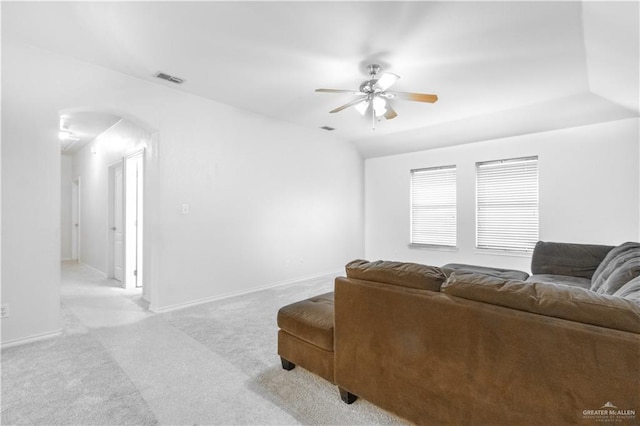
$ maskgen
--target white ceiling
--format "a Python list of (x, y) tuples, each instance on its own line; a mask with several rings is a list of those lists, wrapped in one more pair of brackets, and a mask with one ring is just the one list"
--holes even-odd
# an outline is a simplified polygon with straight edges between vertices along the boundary
[[(314, 128), (326, 125), (336, 128), (334, 135), (354, 142), (365, 156), (377, 156), (578, 125), (638, 115), (638, 3), (525, 2), (264, 2), (84, 2), (2, 3), (2, 37), (29, 44), (264, 115)], [(316, 87), (354, 89), (366, 78), (366, 65), (374, 62), (401, 76), (396, 90), (438, 94), (439, 102), (432, 104), (394, 100), (398, 118), (378, 123), (376, 130), (352, 108), (330, 115), (328, 111), (350, 100), (350, 95), (315, 93)], [(181, 87), (152, 77), (158, 70), (187, 80)]]

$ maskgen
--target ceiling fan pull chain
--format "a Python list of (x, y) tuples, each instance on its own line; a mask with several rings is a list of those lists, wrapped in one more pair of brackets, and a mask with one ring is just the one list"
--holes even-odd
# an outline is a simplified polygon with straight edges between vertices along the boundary
[(372, 120), (372, 130), (375, 130), (375, 110), (372, 104), (371, 108)]

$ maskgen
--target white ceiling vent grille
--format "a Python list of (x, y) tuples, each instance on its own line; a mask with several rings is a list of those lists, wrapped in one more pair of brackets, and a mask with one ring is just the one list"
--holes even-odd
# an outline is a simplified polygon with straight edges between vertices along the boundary
[(180, 84), (184, 83), (184, 79), (182, 79), (178, 77), (172, 76), (168, 74), (160, 72), (159, 72), (154, 76), (156, 77), (173, 83)]

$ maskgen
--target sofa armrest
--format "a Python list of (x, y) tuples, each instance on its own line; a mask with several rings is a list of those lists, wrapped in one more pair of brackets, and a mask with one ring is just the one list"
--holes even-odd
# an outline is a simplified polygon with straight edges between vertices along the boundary
[(560, 275), (586, 278), (590, 279), (608, 252), (614, 248), (614, 246), (578, 244), (550, 242), (539, 241), (536, 245), (532, 255), (531, 266), (532, 275), (541, 274)]

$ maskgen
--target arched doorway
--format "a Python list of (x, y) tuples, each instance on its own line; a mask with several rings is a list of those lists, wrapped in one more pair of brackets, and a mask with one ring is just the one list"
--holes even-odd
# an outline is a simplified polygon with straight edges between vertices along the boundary
[[(63, 205), (61, 211), (62, 222), (71, 225), (62, 227), (63, 236), (61, 243), (70, 242), (72, 255), (80, 262), (100, 271), (123, 287), (129, 289), (142, 288), (142, 298), (152, 304), (153, 290), (153, 275), (149, 269), (153, 248), (148, 242), (150, 224), (147, 220), (146, 207), (153, 203), (154, 175), (158, 138), (157, 131), (125, 113), (97, 108), (73, 108), (59, 111), (63, 180)], [(65, 184), (68, 188), (70, 204), (65, 205)], [(64, 235), (68, 227), (69, 235)]]

